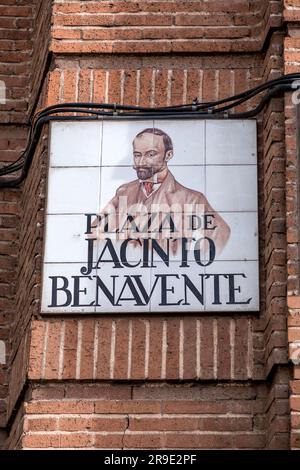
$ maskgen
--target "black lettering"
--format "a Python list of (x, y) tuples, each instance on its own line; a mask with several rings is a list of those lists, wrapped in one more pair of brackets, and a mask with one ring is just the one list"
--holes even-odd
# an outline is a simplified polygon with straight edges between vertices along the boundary
[(183, 299), (181, 299), (177, 302), (168, 302), (167, 296), (170, 291), (173, 295), (175, 290), (173, 285), (171, 288), (167, 286), (167, 279), (173, 277), (177, 279), (179, 279), (179, 275), (175, 274), (170, 274), (162, 275), (158, 274), (160, 275), (155, 275), (156, 277), (160, 277), (161, 281), (161, 302), (158, 304), (161, 306), (175, 306), (180, 305)]
[(132, 276), (136, 282), (141, 293), (144, 299), (144, 301), (146, 305), (150, 303), (149, 302), (152, 296), (154, 290), (158, 281), (158, 277), (156, 278), (154, 283), (149, 294), (149, 296), (140, 278), (143, 276), (139, 275), (135, 275), (133, 276)]
[[(121, 262), (123, 265), (123, 266), (131, 268), (136, 267), (141, 263), (141, 258), (137, 263), (133, 264), (130, 264), (127, 259), (127, 251), (128, 243), (129, 243), (134, 240), (132, 239), (130, 237), (122, 242), (120, 250), (120, 256)], [(141, 245), (141, 241), (138, 239), (139, 240), (135, 240), (136, 241)]]
[(86, 213), (88, 214), (84, 214), (87, 218), (87, 228), (85, 234), (91, 234), (92, 232), (92, 217), (96, 217), (97, 215), (93, 213)]
[(190, 266), (188, 263), (188, 245), (187, 247), (188, 242), (191, 242), (195, 240), (194, 238), (188, 237), (189, 238), (185, 237), (181, 239), (181, 262), (180, 267), (188, 267)]
[(243, 273), (236, 273), (234, 274), (224, 274), (224, 277), (228, 279), (229, 281), (229, 302), (225, 303), (229, 305), (245, 304), (249, 304), (252, 299), (252, 297), (245, 301), (241, 302), (237, 302), (235, 296), (235, 292), (241, 293), (241, 286), (235, 287), (235, 277), (237, 276), (241, 276), (244, 278), (248, 277)]
[(214, 299), (212, 303), (214, 305), (221, 305), (220, 294), (220, 276), (224, 276), (221, 274), (206, 274), (205, 277), (207, 279), (211, 277), (213, 277), (213, 281), (214, 285), (213, 290), (214, 295)]
[(125, 230), (131, 232), (139, 232), (139, 229), (136, 224), (134, 218), (134, 216), (130, 214), (127, 214), (127, 216), (122, 228), (120, 229), (122, 230), (117, 229), (116, 232), (117, 233), (123, 233), (124, 231)]
[[(135, 306), (143, 306), (144, 304), (132, 280), (130, 276), (125, 276), (126, 280), (121, 291), (117, 301), (115, 305), (120, 306), (121, 306), (120, 301), (135, 301)], [(128, 286), (132, 295), (132, 297), (122, 297), (123, 294), (127, 286)]]
[[(170, 231), (174, 233), (175, 232), (177, 232), (177, 230), (175, 226), (173, 218), (171, 213), (167, 213), (161, 223), (159, 227), (159, 233), (160, 233), (164, 230)], [(166, 221), (168, 225), (165, 228), (164, 225)]]
[(95, 238), (91, 239), (88, 239), (88, 249), (87, 266), (85, 267), (83, 266), (80, 270), (81, 274), (85, 275), (89, 275), (91, 272), (93, 268), (93, 249)]
[[(121, 264), (117, 254), (115, 250), (113, 242), (110, 238), (106, 238), (105, 240), (106, 240), (104, 247), (102, 251), (94, 268), (95, 269), (100, 268), (99, 264), (101, 263), (99, 262), (106, 263), (114, 263), (114, 268), (124, 268)], [(108, 251), (110, 255), (110, 259), (102, 259), (104, 254), (105, 254), (106, 249)]]
[(190, 304), (187, 300), (187, 290), (189, 289), (194, 295), (200, 303), (202, 306), (204, 303), (204, 276), (203, 274), (199, 274), (200, 280), (200, 289), (199, 291), (187, 275), (183, 274), (182, 276), (184, 279), (184, 293), (185, 291), (184, 303), (181, 305), (190, 305)]
[(207, 230), (214, 230), (218, 227), (216, 226), (211, 227), (208, 225), (210, 225), (215, 221), (212, 219), (215, 219), (215, 215), (211, 214), (205, 214), (204, 217), (204, 229)]
[[(215, 243), (214, 242), (211, 238), (207, 237), (203, 237), (203, 238), (198, 239), (195, 244), (194, 253), (195, 261), (201, 266), (208, 266), (213, 263), (216, 253)], [(204, 263), (202, 259), (202, 251), (207, 252), (207, 249), (204, 244), (206, 240), (207, 241), (209, 246), (208, 245), (208, 249), (209, 259)]]
[(141, 267), (143, 268), (147, 268), (152, 266), (149, 266), (149, 243), (152, 241), (149, 239), (144, 239), (143, 242), (143, 263)]
[(87, 294), (87, 290), (86, 288), (80, 289), (80, 279), (88, 279), (92, 282), (92, 277), (88, 276), (73, 276), (71, 277), (75, 280), (74, 281), (73, 301), (72, 307), (79, 307), (91, 306), (95, 304), (95, 301), (90, 302), (92, 303), (86, 304), (80, 304), (80, 293), (82, 293), (85, 295)]
[(99, 289), (102, 291), (111, 304), (115, 306), (115, 290), (116, 278), (120, 277), (118, 276), (113, 275), (109, 277), (113, 280), (113, 285), (112, 290), (105, 285), (102, 280), (99, 276), (94, 276), (96, 280), (96, 306), (100, 306), (99, 301)]
[[(51, 300), (51, 304), (47, 306), (50, 307), (65, 307), (71, 304), (72, 300), (72, 294), (70, 290), (68, 288), (69, 283), (67, 278), (63, 276), (49, 276), (49, 277), (52, 281)], [(57, 296), (58, 291), (62, 291), (66, 295), (66, 299), (65, 303), (59, 305), (57, 302), (58, 301)], [(58, 279), (60, 279), (63, 281), (63, 285), (60, 287), (58, 287)]]
[(189, 221), (189, 230), (195, 231), (196, 230), (200, 229), (202, 224), (201, 219), (201, 217), (195, 214), (191, 214), (193, 215), (188, 215)]
[(166, 239), (167, 245), (167, 251), (164, 251), (160, 245), (159, 244), (157, 240), (153, 239), (151, 241), (151, 267), (157, 267), (153, 264), (154, 252), (156, 252), (160, 258), (165, 264), (167, 266), (169, 266), (169, 239)]

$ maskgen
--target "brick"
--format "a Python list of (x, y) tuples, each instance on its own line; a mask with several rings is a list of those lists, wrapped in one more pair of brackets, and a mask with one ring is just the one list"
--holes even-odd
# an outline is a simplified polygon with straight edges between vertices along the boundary
[(235, 400), (231, 401), (192, 401), (182, 400), (178, 401), (174, 400), (175, 401), (170, 400), (162, 404), (162, 411), (165, 413), (178, 413), (179, 409), (181, 413), (188, 414), (202, 413), (209, 414), (217, 414), (229, 412), (234, 413), (251, 413), (255, 410), (260, 411), (262, 410), (263, 402), (258, 400), (258, 401)]
[(235, 324), (235, 342), (234, 363), (235, 367), (234, 372), (234, 378), (244, 379), (247, 378), (247, 367), (248, 345), (244, 338), (248, 338), (248, 323), (247, 319), (241, 318), (237, 318)]
[(298, 380), (293, 380), (291, 381), (290, 382), (290, 387), (292, 394), (300, 394), (300, 381)]
[(292, 429), (300, 429), (300, 416), (298, 415), (293, 415), (292, 413), (291, 418), (291, 425)]
[(60, 101), (59, 97), (60, 89), (60, 81), (61, 73), (59, 70), (55, 70), (49, 74), (48, 81), (47, 103), (48, 106), (53, 105), (59, 102)]
[(65, 322), (65, 336), (63, 356), (63, 368), (62, 375), (63, 379), (73, 379), (76, 375), (76, 354), (77, 346), (78, 326), (78, 322), (75, 320), (69, 320)]
[(218, 347), (217, 354), (217, 368), (218, 366), (217, 375), (218, 379), (227, 379), (231, 377), (231, 370), (230, 339), (230, 319), (225, 318), (223, 319), (218, 319), (217, 326), (217, 343)]
[(81, 37), (81, 31), (72, 29), (73, 30), (68, 29), (54, 28), (52, 30), (52, 37), (55, 39), (80, 39)]
[(57, 419), (55, 418), (36, 418), (32, 419), (27, 419), (24, 425), (24, 429), (26, 432), (31, 431), (29, 432), (48, 431), (55, 431), (57, 427)]
[(59, 430), (64, 431), (72, 432), (75, 431), (81, 431), (90, 430), (91, 428), (91, 420), (87, 418), (81, 418), (77, 417), (67, 418), (60, 417), (58, 423)]
[(94, 102), (103, 103), (105, 102), (105, 82), (106, 72), (103, 70), (94, 70), (94, 74), (93, 76), (94, 80), (93, 85), (93, 100)]
[(91, 424), (91, 430), (97, 432), (124, 432), (127, 426), (127, 419), (125, 418), (100, 418), (96, 417), (92, 419)]
[(54, 399), (63, 399), (65, 394), (64, 385), (60, 385), (56, 383), (54, 385), (50, 386), (35, 386), (35, 387), (31, 392), (31, 399), (35, 401), (35, 400)]
[(112, 330), (112, 324), (111, 320), (102, 320), (99, 324), (99, 338), (97, 366), (97, 378), (110, 378), (110, 360), (111, 350), (110, 346)]
[(45, 354), (46, 358), (45, 363), (45, 378), (50, 379), (58, 379), (58, 372), (59, 362), (58, 364), (59, 356), (58, 352), (60, 347), (61, 325), (61, 321), (57, 320), (58, 321), (53, 321), (48, 323), (48, 337)]
[(63, 102), (75, 102), (76, 100), (76, 91), (77, 93), (76, 87), (77, 77), (78, 73), (77, 70), (65, 70), (63, 73), (64, 86), (63, 87)]
[(288, 326), (291, 327), (296, 327), (300, 326), (300, 311), (290, 310), (288, 318)]
[(296, 396), (292, 396), (290, 399), (290, 406), (292, 411), (300, 411), (300, 397)]
[(196, 377), (196, 368), (197, 360), (195, 352), (196, 352), (196, 320), (193, 318), (186, 318), (182, 321), (184, 322), (183, 329), (184, 327), (183, 358), (183, 378), (188, 378), (188, 379)]
[(137, 94), (136, 86), (137, 82), (137, 72), (134, 70), (126, 70), (124, 71), (123, 92), (123, 103), (126, 104), (132, 105), (136, 105), (137, 98), (136, 94)]
[(124, 438), (124, 442), (125, 448), (146, 449), (144, 448), (150, 449), (161, 448), (162, 446), (162, 436), (156, 434), (146, 433), (141, 435), (139, 434), (130, 435), (132, 434), (126, 434)]
[(289, 342), (300, 341), (300, 327), (289, 327), (288, 332), (288, 338)]
[(120, 401), (116, 400), (115, 402), (103, 401), (96, 402), (95, 407), (95, 413), (107, 413), (116, 414), (127, 413), (125, 414), (134, 413), (159, 413), (161, 410), (161, 406), (159, 402), (151, 401), (145, 400), (147, 401)]
[(201, 318), (200, 341), (200, 354), (201, 374), (202, 379), (210, 379), (214, 377), (214, 358), (213, 335), (213, 320), (209, 318)]
[(287, 298), (288, 303), (288, 307), (292, 309), (295, 309), (300, 308), (300, 296), (288, 296), (288, 300)]
[(109, 385), (93, 383), (85, 384), (80, 382), (75, 384), (69, 384), (65, 386), (65, 398), (70, 398), (93, 399), (97, 400), (102, 399), (114, 399), (118, 400), (131, 398), (131, 389), (130, 385)]
[(123, 448), (123, 433), (118, 434), (97, 435), (95, 435), (94, 440), (94, 447), (100, 449), (106, 449), (111, 448), (116, 449)]
[(228, 418), (218, 417), (204, 418), (200, 417), (186, 418), (181, 418), (180, 416), (176, 418), (146, 418), (142, 417), (138, 418), (130, 418), (129, 423), (129, 429), (133, 431), (212, 431), (252, 431), (252, 417), (242, 418)]
[(60, 436), (56, 435), (47, 434), (47, 435), (43, 434), (39, 434), (38, 433), (34, 434), (30, 434), (24, 436), (26, 437), (23, 437), (22, 444), (23, 448), (47, 448), (51, 447), (55, 448), (59, 447), (60, 440)]
[(115, 322), (116, 326), (115, 356), (114, 379), (119, 380), (117, 379), (123, 380), (127, 379), (128, 375), (128, 359), (129, 349), (128, 351), (129, 343), (129, 323), (127, 319), (122, 319)]
[(79, 74), (78, 95), (78, 101), (85, 102), (89, 102), (91, 98), (90, 97), (91, 93), (90, 86), (90, 81), (91, 71), (87, 69), (82, 69)]
[(82, 401), (77, 400), (75, 401), (42, 401), (30, 403), (26, 404), (26, 412), (29, 414), (57, 414), (91, 413), (94, 411), (94, 402)]
[(191, 433), (187, 434), (187, 433), (181, 435), (177, 433), (170, 433), (165, 436), (165, 447), (168, 448), (181, 449), (187, 448), (206, 449), (210, 448), (215, 449), (222, 449), (231, 448), (232, 437), (230, 435), (214, 434), (207, 434), (203, 433), (197, 434)]
[[(200, 101), (201, 97), (199, 95), (199, 84), (202, 77), (202, 72), (201, 70), (193, 69), (189, 69), (187, 72), (187, 103), (189, 103), (193, 102), (195, 98), (199, 98)], [(202, 93), (202, 86), (201, 88), (201, 95)]]
[(35, 321), (32, 326), (31, 341), (30, 352), (29, 373), (29, 377), (33, 379), (41, 377), (42, 362), (44, 343), (45, 326), (46, 326), (45, 322), (39, 321)]
[(265, 435), (264, 433), (258, 434), (253, 434), (255, 433), (247, 435), (246, 434), (242, 435), (237, 435), (233, 437), (233, 447), (244, 449), (242, 448), (253, 449), (263, 449), (265, 446)]
[(168, 78), (168, 71), (166, 70), (161, 70), (157, 69), (155, 73), (155, 84), (154, 105), (157, 106), (166, 106), (168, 105), (167, 100)]
[(121, 84), (120, 86), (121, 80), (121, 72), (118, 70), (112, 70), (109, 72), (108, 91), (108, 101), (109, 103), (120, 102), (121, 92)]
[(146, 320), (135, 320), (135, 318), (132, 322), (132, 348), (131, 365), (131, 369), (130, 378), (135, 380), (136, 379), (143, 379), (145, 376), (145, 354), (146, 332)]
[(163, 323), (161, 319), (150, 319), (150, 328), (149, 351), (149, 358), (148, 377), (152, 379), (160, 379), (162, 371), (162, 345)]
[(82, 323), (82, 339), (81, 352), (80, 375), (80, 379), (89, 379), (93, 377), (93, 362), (94, 344), (95, 320), (84, 320)]
[(300, 447), (300, 433), (293, 433), (292, 431), (291, 436), (291, 442), (290, 440), (291, 448), (293, 449), (297, 448), (298, 450)]
[(178, 320), (168, 320), (167, 325), (167, 345), (166, 368), (166, 377), (169, 379), (175, 379), (179, 377), (179, 363), (180, 359), (179, 357), (180, 353), (179, 351), (180, 335), (179, 337), (180, 321)]
[(152, 104), (152, 84), (153, 70), (148, 68), (143, 68), (140, 72), (140, 94), (139, 99), (140, 103), (138, 103), (142, 106), (151, 106)]
[(67, 448), (69, 447), (74, 448), (78, 448), (91, 447), (93, 442), (92, 437), (92, 435), (82, 434), (84, 433), (78, 432), (80, 433), (64, 434), (59, 435), (59, 447), (62, 448)]

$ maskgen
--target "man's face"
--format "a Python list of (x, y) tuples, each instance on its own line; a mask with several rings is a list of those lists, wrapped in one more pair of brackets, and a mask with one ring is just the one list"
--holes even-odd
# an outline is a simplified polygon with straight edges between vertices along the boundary
[(152, 177), (156, 173), (162, 170), (167, 166), (167, 162), (172, 156), (172, 151), (165, 152), (165, 146), (163, 140), (163, 136), (161, 136), (149, 133), (143, 133), (140, 137), (136, 137), (133, 142), (134, 169), (136, 170), (138, 178), (141, 180), (146, 180)]

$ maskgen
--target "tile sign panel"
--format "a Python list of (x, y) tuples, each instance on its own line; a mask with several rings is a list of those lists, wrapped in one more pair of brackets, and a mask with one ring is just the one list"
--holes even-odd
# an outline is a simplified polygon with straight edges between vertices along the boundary
[(42, 313), (93, 313), (224, 312), (246, 312), (259, 311), (257, 193), (257, 159), (256, 122), (252, 120), (205, 120), (171, 119), (149, 120), (104, 119), (100, 121), (56, 121), (51, 124), (50, 151), (43, 272)]

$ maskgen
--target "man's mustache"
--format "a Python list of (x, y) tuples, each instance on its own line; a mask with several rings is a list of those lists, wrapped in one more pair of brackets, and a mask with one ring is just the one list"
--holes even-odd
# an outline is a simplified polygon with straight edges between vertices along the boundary
[(155, 167), (149, 166), (142, 166), (134, 165), (133, 168), (135, 170), (149, 170), (154, 168)]

